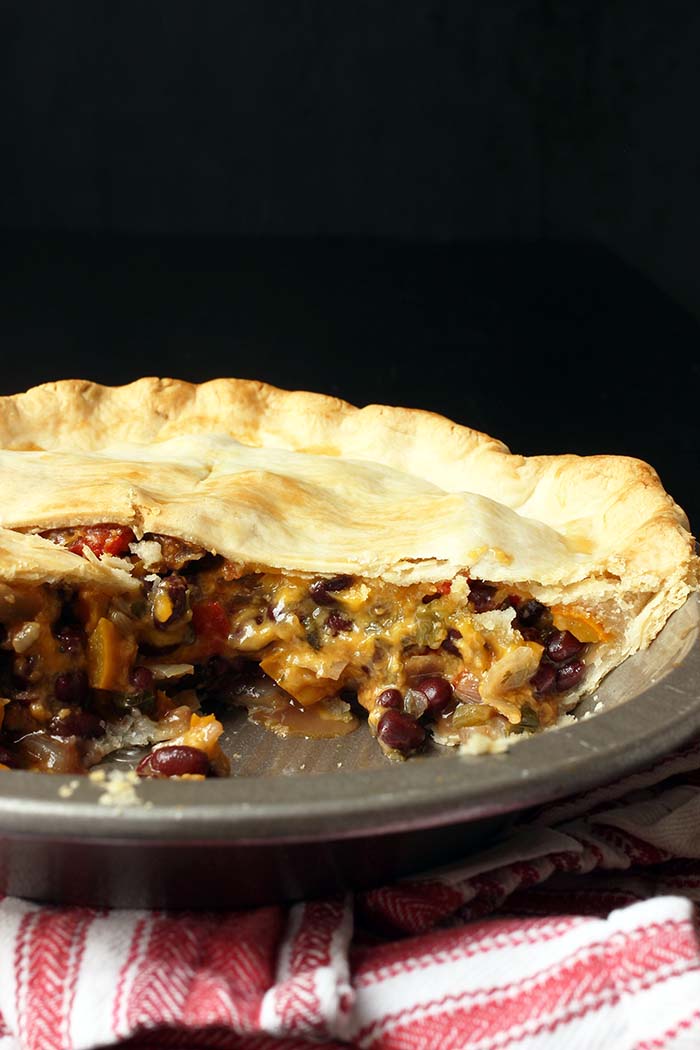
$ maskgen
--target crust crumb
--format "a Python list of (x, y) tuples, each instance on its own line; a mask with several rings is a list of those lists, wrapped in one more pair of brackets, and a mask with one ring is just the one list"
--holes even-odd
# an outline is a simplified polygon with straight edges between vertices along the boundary
[(512, 744), (520, 738), (519, 736), (494, 738), (483, 733), (472, 733), (467, 742), (460, 744), (458, 749), (460, 755), (476, 756), (486, 754), (494, 754), (506, 752)]
[(95, 784), (104, 788), (98, 799), (98, 804), (106, 806), (112, 806), (118, 809), (136, 806), (150, 807), (151, 803), (146, 802), (137, 794), (136, 787), (140, 782), (139, 778), (133, 770), (126, 771), (112, 770), (108, 773), (103, 769), (96, 769), (88, 774), (89, 780)]

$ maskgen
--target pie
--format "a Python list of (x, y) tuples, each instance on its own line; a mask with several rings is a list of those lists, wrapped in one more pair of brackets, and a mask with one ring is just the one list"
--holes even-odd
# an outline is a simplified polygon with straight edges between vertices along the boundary
[(515, 456), (499, 441), (428, 412), (383, 406), (359, 408), (329, 397), (229, 378), (196, 385), (170, 379), (144, 378), (119, 388), (72, 380), (47, 384), (0, 400), (0, 766), (44, 771), (82, 772), (119, 747), (148, 746), (137, 770), (143, 776), (200, 778), (229, 772), (220, 743), (220, 712), (234, 704), (272, 732), (320, 738), (347, 735), (364, 719), (388, 758), (405, 758), (423, 749), (427, 738), (474, 752), (500, 750), (518, 735), (551, 727), (613, 668), (650, 642), (699, 584), (699, 563), (687, 519), (648, 464), (628, 457)]

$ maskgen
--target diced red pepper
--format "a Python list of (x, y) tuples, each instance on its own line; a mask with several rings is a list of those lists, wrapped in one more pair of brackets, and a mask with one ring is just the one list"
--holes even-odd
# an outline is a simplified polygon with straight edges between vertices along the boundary
[(97, 525), (85, 527), (77, 532), (73, 541), (67, 548), (72, 552), (82, 555), (84, 546), (88, 547), (98, 556), (105, 554), (118, 557), (127, 551), (130, 543), (136, 541), (133, 531), (128, 527), (112, 525)]
[(40, 534), (44, 537), (59, 545), (63, 546), (71, 552), (82, 556), (84, 547), (88, 547), (97, 556), (105, 555), (120, 556), (126, 553), (130, 544), (136, 539), (130, 527), (111, 524), (101, 524), (99, 525), (72, 527), (47, 530)]
[(230, 630), (230, 623), (228, 615), (223, 607), (218, 601), (211, 600), (194, 603), (192, 610), (192, 624), (198, 639), (206, 643), (211, 647), (220, 648), (228, 637)]

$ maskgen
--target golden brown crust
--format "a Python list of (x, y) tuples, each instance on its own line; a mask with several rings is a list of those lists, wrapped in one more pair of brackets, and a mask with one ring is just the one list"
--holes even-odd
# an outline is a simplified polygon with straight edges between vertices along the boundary
[[(358, 408), (333, 397), (302, 391), (285, 391), (260, 382), (224, 378), (197, 385), (173, 379), (143, 378), (122, 387), (107, 387), (81, 380), (66, 380), (38, 386), (22, 394), (0, 398), (0, 448), (87, 451), (122, 442), (152, 443), (185, 434), (222, 432), (249, 446), (267, 446), (378, 463), (428, 480), (449, 492), (473, 492), (490, 498), (597, 549), (630, 565), (654, 560), (653, 578), (693, 556), (693, 543), (686, 516), (666, 492), (651, 465), (633, 458), (609, 456), (580, 457), (571, 455), (524, 457), (512, 454), (502, 442), (426, 411), (375, 405)], [(645, 554), (653, 545), (654, 559)]]
[[(465, 568), (477, 576), (525, 584), (544, 601), (582, 605), (598, 612), (613, 629), (614, 642), (598, 647), (598, 678), (627, 655), (647, 643), (698, 584), (698, 561), (686, 518), (649, 464), (626, 457), (518, 457), (499, 441), (428, 412), (388, 406), (356, 407), (322, 394), (284, 391), (253, 380), (221, 379), (198, 385), (170, 379), (144, 378), (123, 387), (106, 387), (79, 379), (49, 383), (0, 401), (0, 449), (0, 458), (5, 494), (0, 523), (7, 528), (118, 521), (142, 531), (168, 532), (250, 562), (303, 571), (351, 571), (403, 581), (441, 578)], [(127, 443), (171, 450), (155, 462), (137, 463)], [(250, 448), (242, 451), (213, 449), (211, 435), (225, 435)], [(0, 547), (0, 575), (10, 576), (18, 555)], [(111, 445), (117, 449), (108, 463), (98, 453)], [(310, 454), (285, 458), (274, 449)], [(419, 518), (426, 523), (422, 531), (410, 524)], [(319, 532), (329, 538), (325, 548), (318, 541)], [(347, 520), (337, 522), (337, 505)]]

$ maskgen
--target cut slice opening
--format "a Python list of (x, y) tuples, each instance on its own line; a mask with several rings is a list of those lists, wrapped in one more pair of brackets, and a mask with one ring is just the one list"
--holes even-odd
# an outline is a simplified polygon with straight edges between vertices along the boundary
[(544, 606), (525, 588), (462, 576), (403, 587), (377, 579), (347, 575), (312, 575), (237, 564), (175, 537), (150, 533), (138, 538), (128, 526), (108, 523), (44, 530), (40, 535), (84, 558), (120, 558), (139, 586), (132, 594), (112, 594), (82, 586), (2, 586), (0, 597), (0, 764), (8, 768), (75, 773), (85, 771), (110, 752), (127, 745), (146, 744), (153, 748), (137, 769), (142, 776), (203, 777), (228, 773), (217, 713), (231, 705), (246, 708), (251, 719), (277, 734), (324, 738), (352, 733), (363, 715), (384, 754), (398, 760), (420, 751), (427, 738), (477, 751), (500, 749), (511, 735), (554, 726), (568, 699), (584, 680), (592, 649), (607, 638), (603, 628), (585, 608)]

